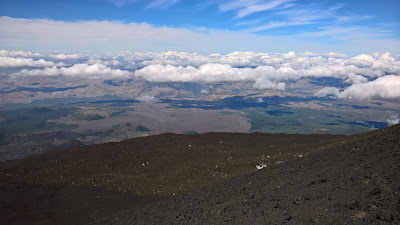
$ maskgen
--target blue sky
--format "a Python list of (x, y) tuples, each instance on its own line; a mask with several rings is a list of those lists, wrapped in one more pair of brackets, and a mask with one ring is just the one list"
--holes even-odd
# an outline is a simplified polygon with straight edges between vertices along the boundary
[(204, 53), (242, 51), (285, 52), (291, 50), (299, 52), (309, 51), (318, 52), (334, 51), (349, 54), (384, 52), (388, 51), (395, 55), (400, 53), (400, 0), (365, 1), (349, 0), (341, 2), (332, 0), (321, 1), (307, 0), (302, 1), (296, 0), (202, 0), (63, 0), (0, 0), (0, 47), (7, 50), (62, 51), (120, 51), (125, 50), (146, 52), (150, 51), (159, 52), (171, 50)]

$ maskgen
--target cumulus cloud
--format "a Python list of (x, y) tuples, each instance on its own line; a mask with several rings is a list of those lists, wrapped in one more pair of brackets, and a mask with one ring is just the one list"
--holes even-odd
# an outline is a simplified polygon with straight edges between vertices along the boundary
[(182, 66), (162, 65), (153, 65), (147, 66), (142, 69), (136, 71), (134, 76), (140, 77), (149, 81), (164, 82), (209, 82), (232, 81), (239, 81), (250, 80), (250, 76), (257, 76), (253, 73), (245, 73), (253, 70), (249, 68), (234, 68), (229, 65), (225, 64), (212, 64), (208, 63), (197, 68), (192, 66), (188, 66), (186, 67)]
[(254, 68), (233, 68), (232, 66), (225, 64), (212, 64), (208, 63), (197, 68), (192, 66), (182, 67), (184, 66), (160, 65), (153, 65), (147, 66), (135, 72), (135, 77), (140, 77), (148, 81), (157, 82), (202, 82), (209, 83), (225, 81), (235, 82), (236, 81), (255, 81), (254, 87), (260, 89), (285, 90), (285, 83), (278, 82), (273, 81), (278, 79), (283, 80), (288, 78), (284, 75), (286, 71), (276, 71), (274, 68), (266, 66), (261, 66)]
[[(369, 58), (362, 55), (348, 59), (340, 58), (324, 58), (319, 55), (314, 55), (314, 53), (306, 53), (297, 55), (294, 51), (284, 54), (244, 52), (235, 52), (224, 55), (219, 54), (203, 55), (192, 53), (165, 52), (167, 53), (137, 53), (126, 56), (126, 60), (134, 62), (136, 65), (144, 67), (152, 65), (166, 65), (189, 67), (187, 66), (199, 67), (206, 64), (218, 64), (229, 65), (234, 68), (237, 67), (271, 67), (272, 71), (267, 71), (273, 74), (280, 73), (281, 80), (290, 79), (298, 79), (304, 77), (332, 77), (344, 79), (348, 79), (348, 82), (353, 82), (355, 75), (374, 78), (390, 74), (400, 75), (400, 62), (393, 59), (389, 54), (385, 54), (376, 58)], [(340, 53), (331, 53), (337, 55)]]
[(135, 99), (143, 102), (151, 102), (155, 101), (155, 97), (154, 96), (144, 95), (145, 96), (141, 96)]
[(308, 52), (304, 52), (303, 55), (308, 56), (324, 56), (333, 57), (342, 58), (346, 58), (349, 57), (345, 54), (341, 53), (330, 52), (326, 53), (315, 53), (307, 51)]
[(314, 96), (319, 97), (333, 96), (337, 96), (337, 98), (340, 94), (340, 88), (332, 87), (326, 87), (324, 88), (323, 88), (315, 93)]
[(209, 91), (208, 91), (204, 89), (203, 89), (199, 92), (202, 94), (209, 94)]
[(260, 89), (264, 89), (279, 90), (283, 91), (285, 90), (286, 84), (281, 82), (277, 83), (267, 79), (263, 77), (261, 77), (257, 79), (254, 85), (255, 88)]
[(366, 55), (360, 55), (349, 59), (337, 58), (325, 58), (308, 53), (298, 55), (294, 52), (290, 52), (285, 54), (242, 52), (234, 52), (226, 55), (212, 54), (207, 56), (195, 54), (171, 52), (157, 54), (134, 54), (127, 57), (138, 65), (145, 66), (134, 74), (149, 81), (159, 81), (163, 82), (172, 81), (198, 81), (207, 82), (230, 81), (255, 81), (261, 77), (272, 82), (264, 82), (260, 79), (256, 86), (260, 88), (265, 87), (273, 87), (283, 91), (284, 87), (282, 83), (278, 86), (279, 82), (311, 77), (333, 77), (343, 79), (343, 81), (354, 84), (368, 82), (369, 80), (389, 74), (400, 75), (400, 65), (399, 61), (393, 60), (388, 53), (376, 58)]
[(38, 60), (34, 60), (30, 58), (22, 58), (4, 57), (0, 57), (0, 67), (45, 67), (58, 66), (62, 66), (65, 64), (61, 63), (57, 63), (57, 64), (51, 61), (47, 61), (43, 59)]
[(369, 81), (367, 78), (361, 75), (359, 75), (352, 73), (350, 73), (346, 76), (349, 78), (345, 81), (348, 83), (365, 83)]
[(57, 59), (63, 60), (64, 59), (78, 59), (82, 57), (77, 54), (60, 54), (56, 55), (50, 54), (50, 57)]
[(345, 65), (353, 65), (361, 68), (366, 67), (371, 67), (373, 65), (371, 61), (365, 60), (355, 59), (351, 59), (347, 61), (346, 60)]
[(399, 124), (400, 122), (400, 120), (397, 114), (396, 115), (392, 115), (387, 121), (389, 125), (389, 126)]
[(87, 61), (87, 64), (103, 64), (109, 66), (118, 66), (122, 64), (117, 60), (104, 61), (97, 59), (91, 59)]
[(296, 57), (296, 53), (292, 51), (289, 52), (285, 54), (282, 55), (286, 58), (292, 58)]
[(326, 87), (314, 94), (318, 97), (323, 97), (331, 95), (344, 99), (366, 100), (373, 99), (381, 99), (379, 98), (388, 99), (400, 99), (400, 76), (391, 75), (387, 75), (379, 78), (373, 81), (368, 82), (364, 83), (357, 83), (352, 85), (346, 89), (341, 92), (339, 88), (330, 87)]
[[(268, 89), (284, 91), (288, 82), (306, 78), (307, 79), (326, 77), (338, 78), (345, 82), (353, 85), (344, 91), (334, 88), (321, 89), (315, 96), (323, 96), (332, 95), (337, 97), (346, 98), (347, 94), (352, 93), (362, 84), (369, 85), (378, 85), (381, 78), (391, 74), (395, 76), (400, 76), (400, 60), (391, 56), (388, 52), (384, 54), (376, 53), (371, 55), (363, 54), (348, 58), (339, 57), (341, 53), (327, 53), (323, 54), (308, 52), (297, 54), (292, 51), (285, 53), (234, 52), (227, 54), (217, 54), (203, 55), (194, 53), (178, 52), (171, 51), (162, 53), (140, 53), (125, 51), (117, 53), (97, 54), (81, 54), (83, 53), (50, 55), (44, 57), (51, 57), (56, 58), (60, 61), (71, 62), (68, 60), (79, 57), (89, 60), (85, 63), (76, 64), (68, 67), (61, 63), (57, 64), (43, 59), (37, 60), (26, 58), (0, 57), (0, 67), (7, 67), (26, 66), (49, 67), (45, 69), (30, 70), (26, 69), (13, 74), (32, 76), (38, 75), (51, 76), (57, 75), (76, 76), (91, 78), (106, 78), (134, 76), (152, 82), (201, 82), (205, 83), (246, 81), (253, 82), (256, 89)], [(382, 94), (383, 99), (392, 95)], [(380, 97), (374, 93), (373, 98)], [(8, 55), (10, 52), (2, 52)]]
[(29, 58), (36, 57), (41, 57), (44, 55), (37, 53), (28, 52), (20, 51), (14, 51), (0, 50), (0, 56), (3, 57), (31, 57)]
[(108, 79), (124, 77), (128, 77), (133, 74), (131, 72), (118, 69), (112, 69), (102, 64), (95, 64), (91, 65), (87, 64), (76, 64), (70, 67), (64, 67), (58, 68), (54, 66), (54, 67), (42, 69), (30, 70), (25, 69), (11, 75), (14, 76), (52, 76), (63, 75), (68, 76), (83, 77), (91, 79), (101, 78)]
[(347, 55), (342, 53), (329, 52), (325, 54), (324, 55), (332, 57), (347, 58), (348, 56)]

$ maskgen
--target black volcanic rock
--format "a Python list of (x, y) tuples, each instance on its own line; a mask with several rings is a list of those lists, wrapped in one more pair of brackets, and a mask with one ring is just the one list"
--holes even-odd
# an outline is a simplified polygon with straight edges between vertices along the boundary
[(351, 136), (342, 141), (342, 145), (275, 166), (263, 169), (254, 173), (237, 177), (225, 182), (184, 195), (146, 205), (142, 208), (126, 212), (103, 222), (121, 224), (281, 224), (285, 223), (294, 224), (400, 224), (400, 125), (357, 136)]
[[(86, 146), (51, 152), (18, 160), (0, 162), (0, 224), (234, 224), (400, 224), (400, 124), (364, 134), (349, 136), (315, 135), (251, 134), (236, 134), (216, 133), (189, 135), (167, 134), (93, 146)], [(255, 164), (265, 162), (268, 166), (260, 170), (255, 170)]]

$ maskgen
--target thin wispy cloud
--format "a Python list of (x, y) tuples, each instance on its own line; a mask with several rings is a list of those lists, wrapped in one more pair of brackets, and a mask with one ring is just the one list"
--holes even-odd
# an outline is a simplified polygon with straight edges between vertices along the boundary
[[(283, 36), (277, 37), (265, 35), (261, 35), (240, 31), (231, 31), (205, 28), (199, 31), (195, 29), (163, 27), (158, 27), (143, 23), (124, 23), (116, 21), (72, 21), (66, 22), (41, 19), (21, 19), (6, 17), (0, 17), (0, 43), (4, 43), (4, 47), (8, 49), (46, 50), (71, 51), (97, 51), (101, 49), (105, 51), (122, 51), (126, 50), (146, 52), (151, 51), (157, 52), (173, 50), (203, 53), (225, 53), (231, 51), (275, 51), (279, 52), (292, 50), (299, 51), (343, 51), (349, 54), (354, 54), (349, 47), (358, 50), (354, 53), (382, 51), (390, 51), (397, 55), (399, 51), (392, 47), (398, 45), (399, 41), (395, 39), (376, 39), (360, 42), (354, 37), (354, 42), (349, 43), (344, 39), (342, 49), (328, 47), (315, 42), (307, 41), (307, 37), (314, 38), (322, 37), (326, 41), (325, 35), (334, 35), (329, 33), (303, 33), (287, 37)], [(275, 24), (282, 26), (287, 24)]]
[(313, 20), (329, 18), (330, 19), (338, 17), (337, 12), (337, 10), (343, 7), (343, 6), (344, 5), (340, 4), (335, 6), (330, 7), (327, 9), (322, 5), (303, 5), (302, 7), (298, 7), (284, 10), (274, 13), (277, 15), (280, 15), (285, 17), (291, 20), (299, 20), (304, 21), (309, 20)]
[(136, 2), (138, 1), (136, 0), (106, 0), (114, 4), (115, 6), (120, 7)]
[(147, 8), (168, 8), (180, 2), (180, 0), (156, 0), (150, 3), (150, 4), (145, 7)]
[[(158, 52), (171, 50), (171, 46), (174, 46), (175, 50), (203, 53), (216, 53), (214, 52), (226, 53), (228, 49), (234, 49), (238, 51), (260, 51), (271, 50), (278, 51), (282, 48), (276, 48), (279, 44), (283, 42), (287, 43), (287, 50), (296, 46), (298, 50), (302, 51), (320, 49), (320, 45), (290, 38), (258, 36), (242, 32), (237, 32), (221, 30), (212, 30), (198, 31), (191, 29), (161, 27), (157, 27), (147, 24), (113, 22), (107, 21), (88, 21), (66, 22), (38, 19), (21, 19), (6, 17), (0, 17), (0, 43), (5, 43), (12, 48), (16, 46), (23, 48), (64, 51), (66, 49), (74, 51), (100, 49), (104, 51), (119, 51), (128, 50), (145, 52), (150, 51)], [(297, 47), (302, 46), (303, 50)]]
[(300, 25), (304, 25), (309, 24), (314, 22), (311, 21), (272, 21), (264, 25), (262, 25), (248, 29), (246, 32), (252, 33), (275, 28), (282, 27), (293, 26)]
[(262, 21), (260, 19), (256, 19), (254, 20), (250, 20), (239, 22), (234, 25), (238, 26), (246, 26), (258, 24)]
[(305, 32), (299, 35), (302, 37), (312, 37), (310, 38), (327, 37), (337, 40), (362, 39), (367, 39), (380, 37), (384, 37), (392, 33), (393, 30), (386, 28), (379, 28), (379, 26), (375, 27), (365, 26), (329, 26), (325, 27), (319, 27), (320, 31), (310, 32)]
[[(286, 52), (290, 50), (301, 51), (344, 51), (348, 54), (367, 53), (374, 51), (390, 51), (397, 55), (400, 50), (395, 44), (399, 42), (399, 20), (394, 15), (395, 4), (384, 5), (373, 2), (364, 3), (368, 8), (359, 7), (358, 2), (350, 1), (340, 4), (331, 1), (269, 0), (206, 0), (202, 1), (176, 0), (92, 0), (79, 3), (68, 0), (57, 0), (74, 7), (62, 9), (57, 8), (55, 4), (41, 0), (28, 11), (13, 1), (9, 3), (10, 10), (4, 11), (5, 15), (0, 15), (0, 42), (6, 50), (45, 50), (74, 51), (80, 49), (102, 51), (136, 50), (143, 51), (185, 51), (203, 53), (217, 52), (224, 53), (232, 51), (261, 51), (265, 48), (269, 51)], [(49, 7), (49, 14), (44, 15), (39, 13), (43, 7)], [(31, 16), (27, 18), (21, 17), (24, 13)], [(86, 12), (93, 9), (93, 13)], [(19, 0), (22, 2), (30, 0)]]
[(366, 20), (368, 20), (374, 18), (373, 16), (339, 16), (338, 18), (337, 16), (336, 23), (339, 24), (352, 23), (361, 21)]
[(285, 3), (291, 2), (291, 0), (277, 0), (273, 1), (269, 1), (271, 2), (257, 4), (251, 5), (240, 10), (237, 15), (238, 18), (241, 18), (254, 13), (273, 9)]
[(316, 23), (322, 20), (328, 19), (336, 17), (336, 10), (342, 7), (342, 5), (338, 5), (325, 10), (323, 9), (313, 7), (308, 9), (292, 9), (275, 12), (274, 15), (281, 16), (281, 20), (273, 21), (269, 21), (268, 23), (247, 29), (246, 31), (251, 33), (281, 27), (293, 26), (306, 25)]
[(231, 1), (220, 5), (220, 10), (224, 12), (227, 11), (235, 10), (239, 10), (236, 17), (238, 18), (242, 18), (251, 14), (268, 10), (271, 10), (279, 7), (284, 5), (284, 4), (292, 2), (294, 0), (276, 0), (268, 1), (252, 0), (248, 1), (242, 0), (234, 0), (236, 1)]
[[(153, 8), (168, 8), (180, 2), (180, 0), (153, 0), (155, 1), (150, 1), (150, 3), (145, 7), (146, 9)], [(116, 6), (119, 7), (121, 7), (135, 3), (145, 2), (143, 1), (145, 0), (105, 0), (109, 2), (110, 2)]]

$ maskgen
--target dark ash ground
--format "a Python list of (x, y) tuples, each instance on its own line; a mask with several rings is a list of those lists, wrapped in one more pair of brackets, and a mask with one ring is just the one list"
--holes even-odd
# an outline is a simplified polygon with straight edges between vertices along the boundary
[[(0, 224), (234, 224), (400, 224), (400, 124), (364, 134), (351, 136), (260, 134), (234, 134), (214, 133), (198, 135), (177, 135), (169, 134), (128, 140), (121, 142), (56, 151), (19, 160), (0, 162)], [(257, 171), (254, 166), (264, 161), (269, 167)]]

